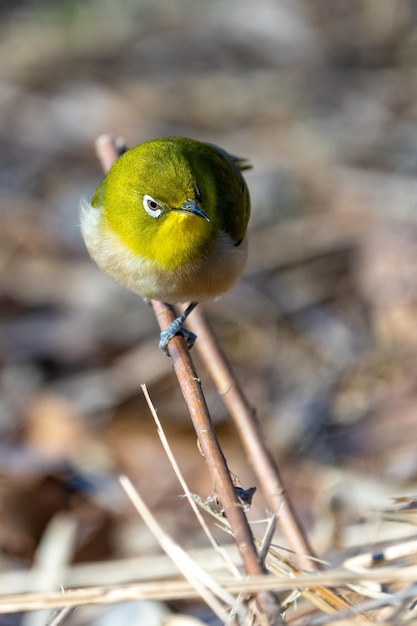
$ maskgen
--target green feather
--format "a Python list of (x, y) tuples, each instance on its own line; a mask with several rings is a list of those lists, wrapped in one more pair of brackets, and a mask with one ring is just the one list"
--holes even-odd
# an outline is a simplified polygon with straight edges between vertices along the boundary
[[(145, 142), (128, 151), (119, 157), (95, 193), (92, 203), (94, 207), (103, 207), (103, 228), (110, 227), (132, 251), (169, 268), (188, 263), (197, 255), (214, 247), (221, 233), (228, 235), (235, 246), (241, 242), (245, 234), (250, 212), (249, 192), (240, 170), (248, 167), (245, 161), (230, 155), (219, 147), (185, 138), (170, 137)], [(183, 203), (194, 199), (209, 218), (209, 222), (193, 216), (183, 215), (178, 211)], [(147, 215), (142, 205), (144, 194), (151, 196), (162, 207), (162, 215), (156, 219)]]

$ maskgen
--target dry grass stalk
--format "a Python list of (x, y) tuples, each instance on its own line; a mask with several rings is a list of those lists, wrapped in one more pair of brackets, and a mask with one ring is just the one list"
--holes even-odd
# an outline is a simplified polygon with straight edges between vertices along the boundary
[(170, 536), (165, 533), (143, 501), (135, 488), (126, 476), (121, 476), (120, 482), (127, 495), (136, 509), (163, 549), (176, 564), (179, 570), (195, 589), (207, 604), (222, 621), (227, 622), (229, 615), (220, 600), (227, 605), (232, 606), (234, 603), (234, 597), (224, 590), (222, 586), (217, 582), (206, 572), (195, 563)]
[(209, 529), (195, 501), (194, 500), (169, 444), (162, 426), (148, 392), (146, 385), (141, 385), (145, 398), (157, 427), (157, 431), (164, 449), (176, 475), (182, 487), (190, 505), (201, 527), (215, 550), (221, 557), (230, 573), (240, 580), (242, 578), (238, 569), (232, 561), (227, 551), (220, 546)]
[(64, 608), (57, 609), (53, 611), (47, 621), (46, 620), (45, 626), (59, 626), (62, 622), (66, 620), (73, 611), (75, 607), (62, 607)]
[[(214, 511), (207, 503), (203, 503), (199, 497), (191, 494), (183, 477), (167, 440), (161, 423), (157, 415), (148, 393), (145, 385), (141, 386), (157, 428), (158, 434), (173, 468), (196, 515), (211, 542), (217, 550), (221, 550), (198, 511), (197, 503), (218, 520), (220, 526), (226, 530), (230, 529), (230, 525), (225, 517)], [(282, 558), (279, 553), (271, 544), (275, 529), (277, 516), (275, 514), (269, 521), (268, 527), (262, 542), (255, 539), (256, 543), (259, 548), (259, 555), (262, 561), (266, 561), (268, 571), (278, 576), (283, 574), (291, 577), (302, 574), (301, 570), (287, 560)], [(356, 610), (349, 602), (325, 587), (313, 586), (309, 589), (300, 590), (300, 595), (307, 599), (315, 606), (328, 615), (333, 615)], [(352, 615), (352, 623), (369, 626), (371, 622), (363, 615)], [(291, 594), (291, 599), (287, 604), (294, 601), (294, 594)], [(229, 559), (225, 559), (226, 564), (229, 564)], [(238, 572), (236, 577), (241, 578)]]
[[(75, 516), (61, 512), (52, 517), (43, 534), (34, 556), (31, 585), (33, 589), (40, 592), (59, 587), (61, 580), (58, 573), (68, 564), (72, 558), (76, 539), (77, 523)], [(52, 616), (46, 611), (26, 613), (22, 618), (22, 626), (42, 626), (50, 620)], [(55, 619), (63, 621), (68, 613), (64, 609), (61, 616), (55, 615)]]
[[(55, 580), (66, 588), (76, 588), (85, 586), (112, 585), (135, 581), (155, 581), (162, 578), (166, 579), (177, 575), (177, 569), (170, 559), (164, 554), (155, 554), (151, 556), (143, 556), (100, 562), (78, 563), (54, 568)], [(0, 588), (3, 594), (14, 594), (40, 591), (33, 583), (37, 576), (44, 577), (43, 568), (34, 567), (30, 570), (8, 571), (0, 574)], [(224, 560), (211, 547), (189, 550), (189, 555), (209, 572), (218, 572), (224, 570)], [(226, 552), (228, 560), (235, 566), (240, 560), (233, 544), (222, 545), (222, 552)]]
[[(164, 600), (187, 599), (198, 599), (199, 595), (193, 586), (186, 580), (167, 581), (163, 580), (150, 583), (129, 583), (118, 586), (102, 586), (88, 587), (74, 590), (21, 594), (0, 595), (0, 613), (11, 613), (50, 608), (102, 604), (110, 604), (145, 599)], [(249, 594), (264, 590), (272, 590), (276, 592), (282, 592), (294, 589), (310, 589), (314, 580), (315, 586), (334, 587), (370, 581), (385, 583), (399, 583), (403, 582), (414, 583), (417, 577), (417, 566), (398, 568), (384, 567), (359, 573), (338, 569), (312, 574), (295, 575), (292, 579), (287, 576), (264, 575), (237, 580), (233, 577), (219, 577), (213, 578), (230, 594)], [(392, 605), (401, 597), (413, 597), (416, 593), (415, 588), (397, 594), (387, 595), (379, 600), (372, 601), (372, 606)], [(360, 612), (366, 610), (370, 603), (357, 606), (349, 609), (350, 612)], [(335, 614), (332, 619), (338, 619)]]
[[(352, 622), (362, 626), (369, 626), (373, 623), (366, 616), (358, 614), (360, 610), (345, 599), (331, 590), (317, 584), (317, 575), (311, 576), (311, 580), (310, 588), (304, 589), (299, 588), (299, 595), (301, 595), (315, 606), (328, 615), (340, 615), (345, 612), (352, 612), (353, 615)], [(292, 578), (302, 576), (302, 571), (295, 565), (282, 557), (277, 549), (273, 546), (269, 546), (265, 556), (265, 562), (269, 572), (279, 577), (283, 575)], [(211, 508), (207, 503), (197, 496), (192, 496), (200, 506), (218, 520), (225, 529), (229, 528), (228, 521)], [(290, 606), (296, 598), (296, 594), (290, 594), (290, 598), (285, 601), (285, 606)], [(264, 541), (255, 540), (261, 554), (263, 551), (263, 546)]]

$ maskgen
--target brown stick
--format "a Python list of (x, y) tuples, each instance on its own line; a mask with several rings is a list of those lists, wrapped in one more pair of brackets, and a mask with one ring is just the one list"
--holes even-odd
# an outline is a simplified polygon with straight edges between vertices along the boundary
[[(241, 555), (246, 570), (249, 575), (258, 575), (266, 572), (260, 561), (250, 527), (245, 514), (238, 500), (234, 486), (223, 454), (220, 447), (210, 418), (200, 382), (195, 370), (185, 341), (182, 336), (175, 336), (169, 342), (169, 353), (172, 359), (174, 368), (195, 429), (197, 434), (198, 440), (226, 516), (232, 529), (234, 539)], [(276, 601), (270, 593), (261, 592), (257, 596), (257, 601), (261, 611), (267, 615), (269, 624), (283, 624), (281, 619)], [(118, 155), (115, 148), (113, 139), (109, 136), (102, 136), (97, 140), (96, 147), (97, 154), (105, 172), (111, 164), (111, 149), (115, 160)], [(165, 330), (175, 318), (175, 312), (172, 306), (153, 300), (151, 303), (161, 330)]]
[[(213, 428), (204, 396), (201, 389), (201, 383), (196, 372), (184, 339), (180, 336), (175, 336), (169, 343), (169, 351), (182, 393), (190, 413), (200, 446), (210, 471), (213, 483), (233, 532), (235, 540), (249, 574), (254, 575), (263, 571), (259, 561), (258, 556), (247, 519), (239, 503), (226, 461), (218, 442), (215, 432)], [(164, 330), (175, 318), (175, 313), (173, 307), (157, 301), (151, 301), (160, 329)]]
[(297, 554), (297, 562), (306, 569), (319, 569), (318, 562), (305, 557), (314, 555), (312, 549), (285, 488), (278, 468), (267, 448), (256, 418), (255, 411), (249, 404), (230, 366), (212, 332), (210, 327), (201, 310), (196, 309), (188, 319), (187, 327), (199, 337), (195, 344), (200, 356), (215, 384), (218, 392), (222, 397), (233, 419), (253, 469), (258, 479), (267, 502), (272, 512), (278, 514), (278, 520), (281, 530), (289, 545)]

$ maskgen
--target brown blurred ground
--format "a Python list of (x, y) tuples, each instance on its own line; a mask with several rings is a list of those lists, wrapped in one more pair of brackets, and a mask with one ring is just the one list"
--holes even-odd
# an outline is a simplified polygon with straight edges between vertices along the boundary
[[(364, 519), (375, 506), (385, 505), (391, 495), (417, 492), (417, 362), (417, 16), (413, 3), (260, 0), (75, 2), (9, 2), (0, 6), (0, 350), (1, 366), (0, 433), (0, 542), (3, 572), (30, 564), (48, 521), (59, 511), (71, 511), (81, 527), (75, 547), (75, 559), (94, 560), (133, 555), (153, 548), (151, 540), (132, 539), (138, 520), (116, 486), (119, 472), (128, 472), (147, 501), (173, 535), (186, 546), (193, 546), (193, 521), (160, 446), (138, 385), (146, 383), (192, 490), (206, 498), (212, 489), (167, 358), (157, 348), (157, 329), (149, 307), (102, 275), (86, 255), (78, 227), (78, 199), (90, 196), (102, 176), (92, 148), (95, 138), (104, 131), (124, 136), (130, 146), (154, 136), (185, 135), (220, 144), (233, 153), (247, 157), (255, 168), (246, 174), (252, 197), (250, 260), (244, 278), (227, 296), (204, 307), (254, 406), (304, 522), (321, 556), (368, 538)], [(247, 487), (254, 481), (220, 399), (200, 371), (230, 466)], [(264, 503), (256, 496), (252, 518), (264, 517)]]

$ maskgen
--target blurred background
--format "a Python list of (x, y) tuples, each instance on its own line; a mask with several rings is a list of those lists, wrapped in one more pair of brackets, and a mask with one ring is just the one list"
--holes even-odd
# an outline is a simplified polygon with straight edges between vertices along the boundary
[[(0, 5), (0, 538), (0, 577), (4, 591), (34, 589), (34, 580), (7, 585), (12, 572), (25, 571), (39, 561), (42, 542), (58, 526), (58, 545), (65, 546), (63, 562), (104, 562), (157, 552), (156, 544), (118, 487), (117, 475), (127, 472), (163, 526), (187, 549), (205, 544), (164, 455), (139, 385), (145, 382), (191, 490), (206, 498), (213, 490), (168, 359), (157, 349), (157, 326), (150, 307), (102, 274), (85, 252), (78, 224), (79, 198), (91, 196), (102, 175), (93, 149), (96, 136), (108, 132), (124, 137), (129, 146), (160, 135), (183, 135), (218, 144), (253, 163), (246, 176), (251, 193), (250, 256), (246, 274), (228, 295), (203, 307), (257, 413), (300, 516), (320, 557), (339, 560), (353, 546), (400, 535), (411, 528), (375, 519), (375, 509), (388, 506), (392, 496), (417, 493), (417, 364), (417, 15), (415, 3), (372, 0), (196, 0), (3, 0)], [(230, 466), (247, 488), (256, 484), (225, 408), (196, 359), (206, 396)], [(257, 493), (250, 519), (265, 518), (265, 503)]]

